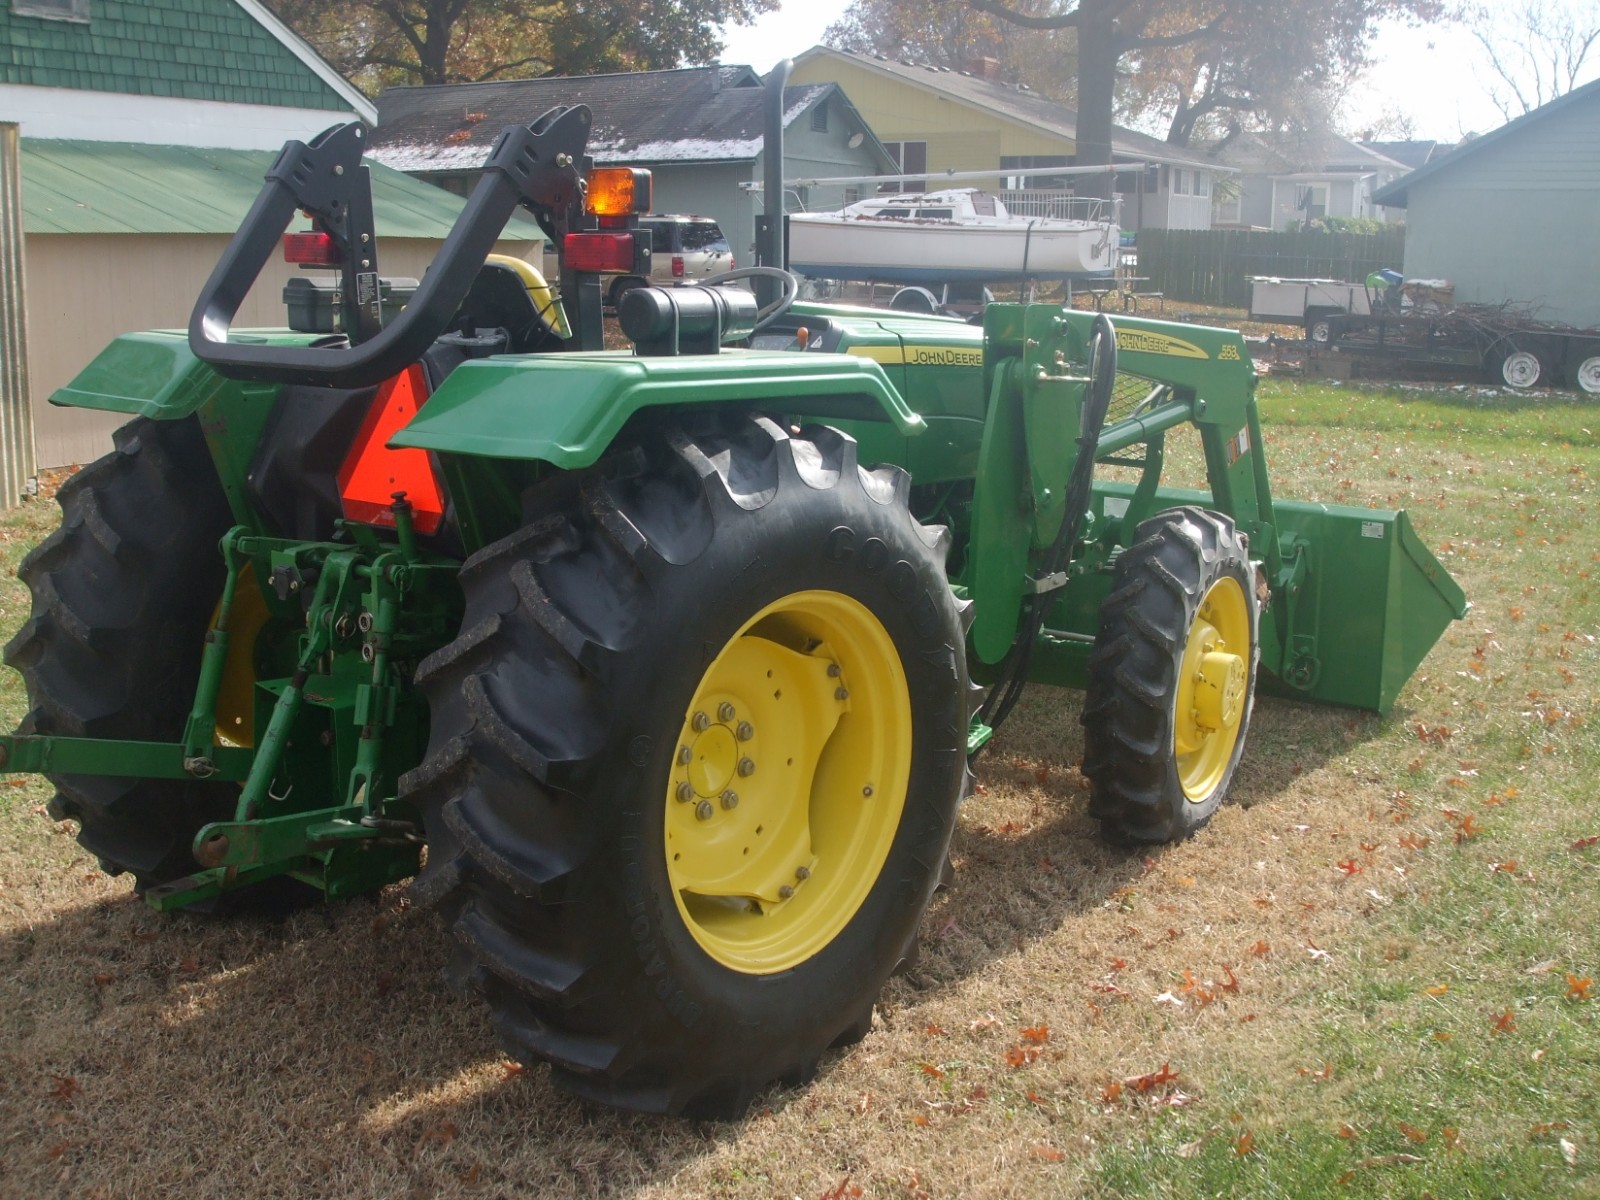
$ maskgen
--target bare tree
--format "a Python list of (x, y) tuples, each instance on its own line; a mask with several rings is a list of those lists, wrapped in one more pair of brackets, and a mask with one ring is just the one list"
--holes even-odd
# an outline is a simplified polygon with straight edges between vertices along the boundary
[(1490, 82), (1490, 96), (1507, 121), (1526, 114), (1575, 88), (1591, 61), (1600, 61), (1600, 10), (1592, 4), (1567, 0), (1523, 0), (1510, 7), (1477, 6), (1471, 10), (1470, 30), (1483, 48), (1495, 79)]

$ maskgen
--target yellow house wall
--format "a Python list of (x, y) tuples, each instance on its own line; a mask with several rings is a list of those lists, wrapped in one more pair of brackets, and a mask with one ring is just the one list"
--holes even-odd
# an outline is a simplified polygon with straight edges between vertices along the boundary
[(796, 65), (789, 81), (794, 84), (836, 82), (841, 86), (875, 134), (883, 141), (925, 141), (928, 145), (929, 174), (943, 170), (977, 170), (998, 165), (1002, 156), (1074, 154), (1076, 145), (1071, 139), (1050, 135), (991, 111), (983, 110), (848, 62), (822, 57)]

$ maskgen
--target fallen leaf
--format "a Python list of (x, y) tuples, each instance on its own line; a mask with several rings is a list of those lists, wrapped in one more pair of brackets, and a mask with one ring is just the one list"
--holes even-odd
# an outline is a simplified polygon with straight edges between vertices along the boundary
[(1030, 1064), (1037, 1060), (1040, 1052), (1036, 1047), (1025, 1047), (1020, 1044), (1007, 1049), (1004, 1054), (1004, 1060), (1014, 1070)]
[(1179, 1077), (1179, 1072), (1172, 1070), (1169, 1062), (1165, 1062), (1158, 1070), (1128, 1080), (1128, 1085), (1141, 1095), (1149, 1092), (1170, 1082), (1175, 1082)]
[(93, 982), (97, 989), (103, 989), (115, 980), (115, 975), (110, 972), (102, 972), (96, 974), (93, 978)]
[(1344, 873), (1347, 877), (1360, 873), (1365, 869), (1353, 858), (1336, 863), (1339, 870)]
[(1509, 1009), (1494, 1017), (1491, 1030), (1494, 1033), (1508, 1033), (1516, 1031), (1513, 1011)]
[(943, 1078), (945, 1073), (942, 1069), (933, 1064), (924, 1062), (920, 1064), (920, 1068), (923, 1074), (936, 1079)]
[(852, 1200), (863, 1195), (863, 1190), (858, 1186), (853, 1184), (847, 1175), (838, 1184), (822, 1193), (817, 1200)]
[(1055, 1147), (1047, 1145), (1035, 1145), (1029, 1153), (1034, 1157), (1050, 1163), (1059, 1163), (1065, 1160), (1066, 1156), (1065, 1152)]
[(526, 1072), (527, 1068), (523, 1063), (512, 1060), (506, 1060), (501, 1063), (505, 1079), (511, 1079), (522, 1075)]
[(1432, 996), (1441, 996), (1447, 994), (1450, 989), (1448, 985), (1444, 984), (1439, 984), (1430, 986), (1424, 989), (1426, 994)]
[(1579, 978), (1571, 974), (1566, 974), (1566, 981), (1567, 986), (1565, 996), (1568, 1000), (1585, 1000), (1590, 999), (1593, 982), (1590, 977)]
[(1042, 1045), (1049, 1040), (1050, 1034), (1048, 1026), (1042, 1024), (1035, 1027), (1026, 1027), (1020, 1030), (1022, 1039), (1035, 1044)]
[(1113, 1080), (1103, 1087), (1101, 1093), (1101, 1102), (1107, 1104), (1113, 1104), (1119, 1101), (1123, 1093), (1124, 1085), (1119, 1081)]
[(1253, 1132), (1246, 1130), (1233, 1143), (1233, 1149), (1236, 1156), (1242, 1157), (1251, 1153), (1254, 1148), (1255, 1142)]
[(1265, 957), (1271, 953), (1271, 947), (1265, 940), (1258, 940), (1250, 949), (1251, 955), (1257, 957)]
[(920, 1127), (926, 1127), (930, 1124), (930, 1120), (926, 1115), (920, 1114), (915, 1114), (912, 1118), (913, 1123)]
[(1405, 1122), (1397, 1122), (1397, 1127), (1408, 1140), (1415, 1144), (1424, 1144), (1430, 1136), (1427, 1131), (1411, 1125)]
[(71, 1076), (53, 1075), (56, 1084), (49, 1093), (52, 1097), (65, 1101), (69, 1100), (81, 1090), (75, 1078)]
[(1360, 1136), (1358, 1131), (1353, 1127), (1346, 1123), (1341, 1123), (1337, 1132), (1337, 1136), (1346, 1141), (1354, 1141)]

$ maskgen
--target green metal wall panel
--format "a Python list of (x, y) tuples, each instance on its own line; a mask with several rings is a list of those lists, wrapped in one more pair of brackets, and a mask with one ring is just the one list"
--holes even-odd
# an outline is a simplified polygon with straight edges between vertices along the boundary
[(0, 7), (0, 83), (120, 93), (135, 95), (348, 111), (348, 102), (233, 0), (93, 0), (88, 23), (15, 14), (8, 3)]

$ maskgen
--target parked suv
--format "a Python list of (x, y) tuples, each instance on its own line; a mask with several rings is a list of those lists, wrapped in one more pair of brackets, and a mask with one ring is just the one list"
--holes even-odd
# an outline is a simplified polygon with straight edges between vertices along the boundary
[(640, 226), (652, 234), (652, 272), (648, 280), (638, 276), (619, 276), (611, 284), (607, 299), (614, 306), (624, 291), (648, 284), (667, 286), (693, 282), (733, 269), (735, 264), (731, 246), (715, 220), (704, 216), (650, 214), (640, 218)]

